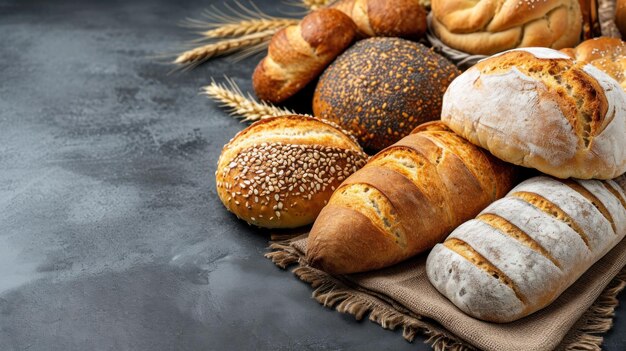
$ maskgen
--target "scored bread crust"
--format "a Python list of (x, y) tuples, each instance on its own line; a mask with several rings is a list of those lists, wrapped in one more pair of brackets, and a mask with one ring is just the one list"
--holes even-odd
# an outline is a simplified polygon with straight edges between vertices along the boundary
[(427, 29), (426, 12), (417, 0), (341, 0), (333, 3), (330, 7), (341, 11), (350, 17), (356, 23), (360, 37), (372, 37), (376, 36), (391, 37), (398, 37), (410, 39), (418, 39), (423, 36)]
[(441, 118), (449, 127), (473, 143), (487, 149), (498, 158), (508, 162), (537, 169), (545, 173), (559, 178), (604, 179), (614, 178), (626, 171), (626, 94), (616, 81), (592, 65), (574, 61), (564, 53), (545, 48), (524, 48), (509, 51), (486, 59), (469, 69), (451, 83), (444, 95)]
[(308, 240), (307, 257), (309, 264), (333, 274), (343, 274), (367, 271), (392, 265), (430, 248), (464, 221), (474, 216), (491, 202), (502, 196), (511, 188), (514, 181), (514, 168), (499, 161), (456, 135), (440, 122), (432, 122), (418, 127), (415, 132), (371, 158), (367, 165), (349, 177), (335, 192), (313, 226)]
[(504, 198), (495, 202), (482, 211), (480, 215), (458, 227), (442, 244), (437, 244), (427, 258), (426, 269), (430, 281), (437, 289), (463, 311), (474, 317), (493, 322), (510, 322), (526, 316), (547, 306), (626, 235), (626, 195), (623, 188), (613, 181), (583, 180), (558, 180), (544, 176), (528, 179), (516, 187)]
[(490, 55), (506, 50), (518, 47), (530, 47), (535, 46), (559, 49), (573, 46), (578, 43), (582, 27), (582, 16), (578, 0), (483, 0), (470, 2), (454, 0), (432, 0), (432, 28), (437, 37), (449, 46), (470, 54)]
[(350, 18), (339, 10), (331, 9), (320, 9), (305, 16), (299, 24), (290, 26), (279, 31), (273, 36), (270, 42), (267, 56), (257, 65), (252, 78), (254, 90), (258, 98), (274, 103), (279, 103), (294, 95), (318, 76), (324, 69), (330, 63), (351, 44), (356, 34), (356, 26)]
[(228, 210), (249, 223), (260, 227), (271, 228), (294, 228), (312, 223), (335, 190), (343, 180), (365, 164), (367, 156), (356, 142), (333, 124), (311, 117), (295, 115), (267, 118), (253, 124), (236, 135), (223, 149), (218, 162), (216, 173), (216, 182), (217, 194)]

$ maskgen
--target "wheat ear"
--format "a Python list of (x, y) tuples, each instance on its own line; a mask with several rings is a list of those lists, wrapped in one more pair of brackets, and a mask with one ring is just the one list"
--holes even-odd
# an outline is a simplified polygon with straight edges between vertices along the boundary
[(248, 35), (254, 33), (262, 32), (275, 29), (281, 29), (291, 25), (298, 24), (299, 20), (296, 19), (280, 18), (274, 19), (261, 19), (245, 20), (233, 23), (226, 23), (222, 24), (216, 23), (207, 23), (207, 27), (214, 28), (200, 33), (204, 38), (219, 38), (237, 36)]
[(212, 81), (211, 84), (203, 88), (204, 94), (221, 103), (222, 106), (228, 108), (230, 114), (237, 117), (243, 118), (244, 121), (255, 121), (269, 117), (285, 115), (292, 115), (297, 113), (290, 110), (283, 108), (264, 102), (259, 102), (249, 95), (245, 96), (233, 80), (226, 78), (228, 85), (223, 84)]
[(262, 31), (264, 32), (255, 33), (232, 39), (224, 40), (202, 46), (183, 52), (175, 59), (173, 63), (186, 65), (199, 64), (214, 57), (228, 54), (253, 46), (263, 43), (268, 42), (275, 33), (276, 33), (277, 29)]
[(314, 11), (318, 9), (327, 6), (330, 2), (331, 4), (332, 0), (301, 0), (302, 4), (302, 6), (310, 10), (310, 11)]

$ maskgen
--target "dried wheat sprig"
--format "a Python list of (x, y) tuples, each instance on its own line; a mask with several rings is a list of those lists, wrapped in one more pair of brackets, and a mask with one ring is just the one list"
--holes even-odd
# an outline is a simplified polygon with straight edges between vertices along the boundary
[(276, 116), (297, 114), (290, 110), (283, 108), (264, 102), (259, 102), (249, 95), (246, 97), (233, 80), (226, 78), (228, 85), (217, 83), (213, 80), (210, 85), (203, 88), (204, 94), (221, 103), (222, 106), (228, 108), (230, 114), (241, 118), (245, 121), (256, 121), (264, 118)]
[(302, 6), (310, 10), (310, 11), (314, 11), (318, 9), (326, 6), (330, 3), (334, 1), (332, 0), (299, 0), (302, 2)]
[(237, 36), (247, 35), (274, 29), (278, 30), (288, 26), (298, 24), (299, 20), (287, 18), (276, 18), (272, 19), (260, 19), (244, 20), (232, 23), (206, 23), (207, 27), (212, 29), (199, 33), (206, 38), (219, 38)]
[(194, 66), (199, 64), (214, 57), (228, 54), (269, 41), (273, 35), (277, 32), (277, 29), (273, 29), (262, 32), (255, 33), (236, 38), (224, 40), (202, 46), (183, 52), (175, 59), (173, 63)]

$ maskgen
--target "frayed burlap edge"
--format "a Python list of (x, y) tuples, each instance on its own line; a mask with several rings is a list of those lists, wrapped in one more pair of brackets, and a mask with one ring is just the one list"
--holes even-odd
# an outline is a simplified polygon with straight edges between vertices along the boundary
[[(424, 319), (399, 306), (375, 296), (368, 292), (361, 291), (358, 287), (351, 287), (349, 283), (308, 266), (300, 252), (290, 245), (293, 239), (280, 242), (271, 243), (270, 247), (273, 251), (264, 255), (281, 268), (285, 269), (294, 264), (298, 266), (291, 271), (301, 280), (311, 285), (313, 289), (312, 297), (325, 307), (333, 308), (339, 312), (351, 314), (358, 320), (362, 320), (365, 316), (369, 316), (369, 320), (378, 324), (386, 329), (395, 330), (398, 326), (403, 328), (403, 336), (407, 341), (412, 342), (418, 333), (426, 337), (425, 343), (429, 344), (435, 351), (472, 351), (477, 349), (433, 321)], [(587, 350), (591, 351), (600, 350), (603, 342), (603, 336), (612, 326), (615, 309), (619, 303), (617, 296), (626, 286), (626, 268), (624, 268), (603, 291), (591, 307), (570, 330), (557, 350)]]

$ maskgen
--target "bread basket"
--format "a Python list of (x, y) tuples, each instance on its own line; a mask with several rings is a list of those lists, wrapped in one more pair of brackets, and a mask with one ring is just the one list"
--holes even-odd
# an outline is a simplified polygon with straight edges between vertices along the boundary
[[(479, 61), (487, 57), (484, 55), (474, 55), (449, 47), (436, 37), (431, 27), (432, 11), (428, 16), (428, 30), (426, 34), (427, 39), (435, 50), (450, 60), (461, 69), (464, 70), (472, 66)], [(602, 36), (621, 38), (621, 35), (615, 23), (616, 0), (595, 0), (597, 3), (597, 22), (591, 25), (598, 26)]]

